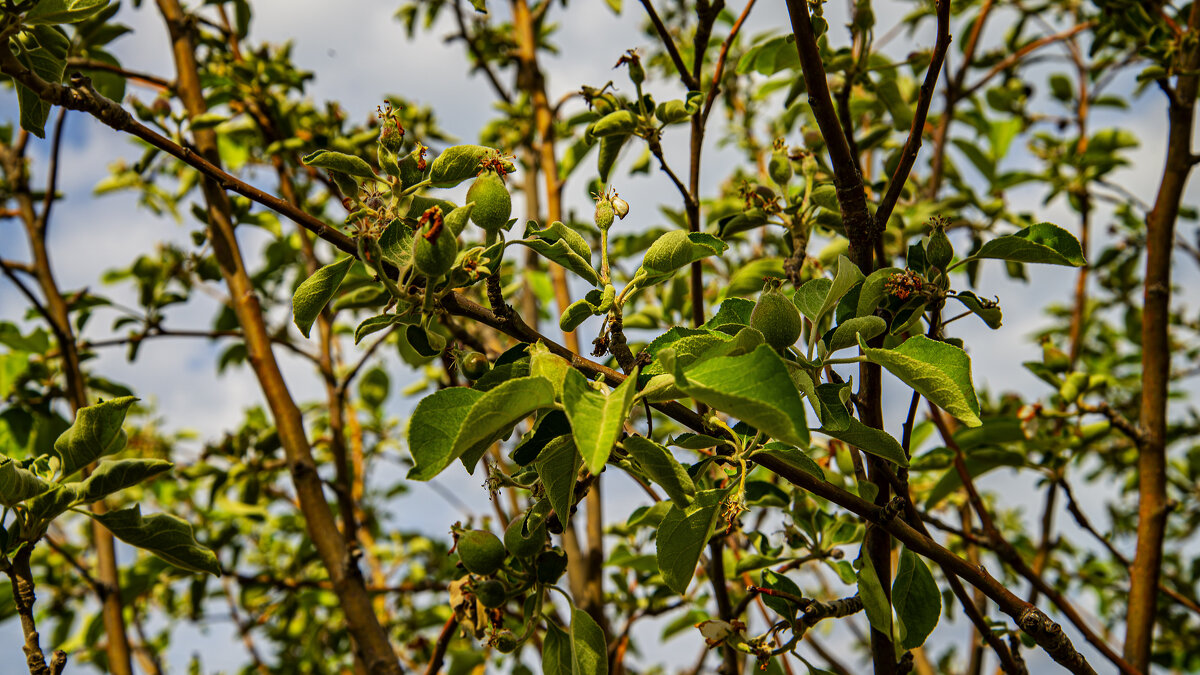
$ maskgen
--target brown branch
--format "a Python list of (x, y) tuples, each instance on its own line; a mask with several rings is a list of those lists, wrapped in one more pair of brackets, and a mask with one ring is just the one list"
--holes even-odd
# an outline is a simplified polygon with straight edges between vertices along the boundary
[(477, 36), (473, 36), (468, 29), (466, 23), (459, 0), (455, 0), (451, 3), (459, 30), (459, 35), (467, 45), (469, 51), (476, 61), (478, 68), (484, 71), (485, 75), (497, 96), (507, 104), (512, 104), (512, 97), (500, 82), (490, 63), (484, 57), (478, 43)]
[(458, 621), (456, 617), (452, 615), (444, 625), (435, 644), (435, 648), (430, 661), (425, 671), (425, 675), (436, 675), (441, 668), (449, 644), (453, 637), (458, 625)]
[(693, 77), (689, 71), (676, 45), (672, 36), (653, 6), (651, 0), (640, 0), (645, 9), (658, 35), (677, 70), (682, 81), (689, 90), (696, 91), (700, 89), (698, 78)]
[[(562, 183), (558, 176), (558, 160), (555, 150), (556, 137), (554, 124), (555, 120), (546, 91), (546, 83), (537, 58), (538, 34), (540, 27), (540, 16), (533, 16), (526, 0), (512, 0), (514, 34), (517, 39), (518, 88), (528, 94), (533, 110), (533, 123), (536, 134), (535, 144), (546, 193), (547, 221), (551, 222), (563, 220), (562, 205)], [(548, 262), (557, 308), (560, 313), (565, 311), (571, 302), (565, 269), (556, 263)], [(574, 331), (562, 333), (565, 343), (574, 351), (579, 352), (578, 337)]]
[(10, 578), (14, 603), (25, 639), (23, 650), (26, 656), (26, 664), (31, 675), (47, 675), (51, 672), (46, 663), (35, 621), (33, 607), (36, 600), (35, 586), (30, 567), (30, 559), (33, 543), (28, 541), (17, 551), (5, 571)]
[(727, 54), (733, 42), (740, 31), (744, 23), (755, 4), (756, 0), (749, 0), (742, 12), (731, 27), (729, 32), (720, 49), (709, 91), (701, 114), (702, 120), (706, 122), (720, 89), (720, 81), (723, 75)]
[[(718, 536), (709, 541), (709, 566), (708, 573), (718, 608), (718, 618), (729, 623), (738, 617), (734, 613), (728, 589), (724, 563), (725, 536)], [(722, 654), (724, 661), (722, 672), (733, 674), (738, 672), (738, 658), (736, 650), (727, 644), (722, 647)]]
[(1137, 470), (1139, 503), (1136, 553), (1132, 565), (1124, 656), (1142, 671), (1149, 668), (1157, 610), (1157, 591), (1160, 580), (1168, 512), (1166, 456), (1171, 357), (1170, 330), (1171, 268), (1175, 226), (1187, 181), (1192, 167), (1191, 156), (1196, 100), (1200, 82), (1200, 3), (1194, 3), (1189, 14), (1187, 36), (1178, 52), (1176, 94), (1169, 102), (1166, 162), (1153, 208), (1147, 218), (1144, 311), (1142, 326), (1142, 393), (1140, 420), (1144, 441), (1139, 450)]
[[(1104, 536), (1095, 528), (1080, 507), (1075, 497), (1072, 489), (1065, 479), (1060, 477), (1057, 484), (1062, 488), (1067, 498), (1067, 509), (1078, 525), (1104, 546), (1113, 559), (1128, 570), (1131, 566), (1131, 561), (1123, 554)], [(1194, 600), (1168, 587), (1160, 578), (1159, 591), (1177, 602), (1189, 610), (1200, 615), (1200, 605)]]
[[(233, 310), (246, 336), (248, 358), (275, 421), (308, 532), (331, 580), (354, 644), (355, 658), (371, 675), (397, 675), (402, 671), (397, 656), (374, 610), (357, 563), (347, 547), (326, 498), (300, 412), (287, 387), (274, 354), (255, 287), (246, 270), (234, 232), (225, 186), (215, 180), (205, 180), (202, 185), (207, 206), (209, 237), (223, 277), (229, 289)], [(158, 6), (169, 32), (174, 55), (178, 93), (191, 119), (204, 114), (207, 108), (196, 59), (193, 26), (177, 0), (158, 0)], [(222, 174), (215, 133), (208, 129), (195, 130), (194, 139), (198, 154), (217, 172)], [(0, 70), (9, 57), (0, 52)], [(192, 151), (184, 151), (185, 156), (197, 156)]]
[[(151, 327), (145, 331), (118, 338), (108, 338), (96, 340), (83, 340), (78, 344), (81, 350), (121, 346), (137, 343), (154, 338), (196, 338), (207, 339), (232, 338), (245, 339), (245, 335), (242, 331), (230, 330), (209, 330), (169, 329), (158, 327)], [(271, 342), (284, 348), (310, 361), (317, 361), (316, 355), (306, 351), (285, 337), (271, 336)]]
[(856, 168), (857, 164), (841, 125), (829, 90), (825, 71), (806, 3), (802, 0), (786, 0), (811, 108), (828, 150), (833, 169), (837, 196), (847, 236), (850, 242), (850, 257), (864, 273), (872, 272), (873, 242), (874, 235), (871, 218), (867, 209), (866, 196), (862, 178)]
[(99, 61), (75, 57), (67, 60), (68, 69), (73, 71), (82, 70), (100, 71), (115, 74), (132, 81), (162, 90), (174, 90), (174, 84), (166, 79), (150, 74), (134, 71), (115, 65)]
[(58, 168), (61, 144), (67, 111), (64, 107), (58, 111), (52, 135), (52, 141), (47, 170), (48, 179), (41, 212), (38, 216), (36, 228), (44, 237), (49, 224), (52, 208), (57, 198), (56, 194), (59, 175)]
[(978, 81), (962, 90), (959, 98), (968, 98), (988, 83), (992, 78), (1017, 64), (1030, 53), (1045, 46), (1067, 39), (1094, 26), (1095, 21), (1086, 21), (1054, 34), (1044, 36), (1024, 45), (989, 69)]
[[(23, 133), (15, 146), (3, 153), (4, 170), (17, 203), (20, 217), (24, 224), (31, 255), (33, 273), (44, 300), (39, 307), (57, 340), (68, 402), (74, 413), (88, 404), (87, 386), (73, 329), (68, 304), (55, 278), (46, 239), (48, 221), (36, 215), (24, 155), (28, 135)], [(90, 524), (93, 545), (96, 551), (97, 575), (104, 591), (99, 594), (102, 605), (102, 617), (107, 641), (106, 650), (110, 670), (116, 675), (132, 675), (132, 662), (119, 589), (119, 573), (116, 560), (114, 537), (94, 518)], [(88, 507), (96, 515), (106, 512), (104, 500), (98, 500)], [(61, 139), (63, 117), (60, 113), (54, 134)], [(0, 52), (0, 57), (12, 55), (5, 47)], [(52, 200), (45, 202), (47, 207), (52, 204), (53, 190), (48, 195)], [(57, 174), (57, 160), (51, 178)], [(90, 470), (90, 466), (84, 469), (85, 476)]]
[(930, 106), (934, 95), (937, 82), (951, 40), (949, 32), (950, 14), (950, 0), (937, 0), (937, 35), (930, 63), (924, 80), (921, 86), (908, 137), (900, 156), (900, 160), (890, 180), (887, 190), (878, 207), (875, 216), (876, 228), (881, 231), (885, 227), (907, 181), (920, 149)]
[[(869, 521), (880, 523), (890, 533), (915, 552), (949, 568), (953, 573), (985, 592), (1056, 660), (1078, 675), (1095, 673), (1057, 626), (1036, 608), (1028, 605), (982, 569), (975, 568), (936, 542), (902, 522), (881, 518), (881, 508), (826, 482), (769, 457), (756, 457), (757, 462), (800, 488), (834, 503)], [(46, 82), (24, 67), (5, 49), (0, 49), (0, 71), (13, 77), (48, 102), (87, 112), (114, 129), (136, 136), (180, 159), (223, 188), (236, 192), (291, 219), (341, 250), (351, 253), (357, 251), (350, 239), (321, 220), (230, 175), (205, 158), (171, 141), (138, 123), (117, 104), (100, 96), (82, 80), (76, 80), (70, 88)], [(551, 352), (567, 359), (574, 367), (591, 376), (601, 375), (611, 386), (619, 385), (625, 377), (608, 367), (591, 361), (543, 336), (528, 326), (515, 312), (504, 322), (487, 309), (459, 294), (451, 293), (441, 297), (441, 304), (447, 311), (488, 325), (524, 342), (544, 341)], [(706, 429), (700, 415), (675, 402), (654, 405), (664, 414), (694, 429)]]
[(1012, 545), (1002, 535), (977, 490), (965, 463), (965, 455), (951, 433), (941, 411), (930, 403), (930, 415), (945, 444), (955, 454), (954, 465), (972, 506), (982, 523), (987, 540), (1000, 559), (1047, 597), (1059, 609), (1096, 649), (1127, 675), (1137, 675), (1143, 671), (1133, 666), (1119, 655), (1089, 626), (1073, 605), (1065, 597), (1031, 569)]

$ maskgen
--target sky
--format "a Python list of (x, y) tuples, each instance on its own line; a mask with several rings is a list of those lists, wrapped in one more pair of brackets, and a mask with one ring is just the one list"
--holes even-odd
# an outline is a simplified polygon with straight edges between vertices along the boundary
[[(393, 14), (400, 3), (378, 1), (257, 0), (251, 41), (293, 41), (295, 63), (317, 75), (305, 92), (315, 101), (336, 100), (352, 115), (368, 116), (387, 94), (396, 94), (434, 108), (441, 126), (463, 142), (475, 142), (477, 131), (494, 116), (491, 91), (482, 75), (468, 76), (462, 45), (443, 40), (454, 28), (445, 19), (409, 42)], [(91, 190), (118, 157), (132, 162), (141, 154), (130, 140), (79, 114), (68, 116), (60, 187), (67, 196), (57, 207), (50, 244), (60, 285), (69, 289), (96, 285), (103, 271), (154, 249), (161, 240), (187, 245), (194, 221), (178, 223), (137, 208), (129, 194), (92, 197)], [(256, 381), (245, 367), (214, 377), (214, 361), (225, 345), (205, 341), (161, 339), (145, 343), (135, 364), (127, 363), (120, 349), (102, 355), (94, 368), (112, 379), (126, 383), (154, 405), (168, 429), (194, 429), (209, 439), (237, 426), (245, 408), (262, 402)], [(1019, 362), (1040, 359), (1040, 347), (1029, 337), (1048, 322), (1038, 307), (1069, 302), (1075, 271), (1061, 268), (1029, 267), (1029, 284), (1007, 280), (997, 265), (985, 265), (979, 286), (1002, 300), (1006, 324), (996, 333), (976, 322), (962, 321), (955, 332), (973, 348), (975, 383), (992, 391), (1045, 389)], [(626, 48), (649, 45), (638, 29), (643, 18), (639, 4), (628, 0), (620, 17), (598, 0), (576, 0), (565, 12), (555, 3), (560, 29), (554, 40), (562, 53), (544, 59), (551, 101), (583, 84), (599, 85), (623, 75), (611, 67)], [(443, 536), (453, 521), (488, 510), (481, 476), (469, 476), (456, 466), (429, 486), (417, 485), (397, 507), (397, 525)], [(1124, 111), (1096, 110), (1092, 127), (1119, 126), (1130, 129), (1142, 140), (1130, 166), (1117, 172), (1117, 183), (1151, 201), (1162, 164), (1166, 127), (1162, 97), (1152, 90)], [(125, 6), (118, 17), (135, 31), (114, 44), (116, 55), (127, 68), (171, 77), (165, 33), (151, 2), (138, 9)], [(648, 175), (617, 178), (616, 186), (632, 207), (631, 217), (616, 227), (641, 228), (661, 225), (657, 204), (677, 205), (677, 194), (665, 176), (655, 170)], [(717, 147), (722, 134), (719, 124), (707, 137), (701, 191), (712, 195), (725, 174), (721, 160), (738, 161), (737, 155)], [(299, 401), (321, 398), (321, 384), (305, 363), (279, 352), (289, 386)], [(217, 302), (201, 296), (187, 306), (169, 311), (166, 325), (176, 328), (205, 328)], [(788, 21), (781, 3), (762, 2), (754, 9), (744, 35), (785, 30)], [(629, 481), (609, 481), (606, 518), (618, 519), (639, 503), (640, 494)], [(1194, 263), (1181, 257), (1176, 261), (1179, 306), (1195, 312), (1199, 279)], [(984, 482), (985, 489), (1017, 495), (1032, 493), (1031, 474), (995, 473)], [(0, 219), (0, 255), (23, 260), (27, 255), (18, 223)], [(24, 301), (6, 280), (0, 280), (0, 319), (15, 320), (25, 315)], [(1073, 221), (1060, 201), (1041, 206), (1032, 194), (1028, 206), (1042, 218), (1072, 229)], [(237, 650), (205, 650), (206, 673), (241, 663), (245, 656)], [(582, 176), (566, 186), (567, 208), (591, 209)], [(676, 129), (663, 140), (668, 157), (686, 157), (686, 134)], [(897, 39), (890, 49), (906, 51), (932, 42), (930, 30)], [(229, 626), (215, 625), (199, 636), (202, 645), (232, 641)], [(881, 2), (876, 11), (881, 27), (893, 22), (907, 6)], [(844, 4), (836, 1), (825, 8), (837, 39), (844, 20)], [(100, 314), (91, 322), (88, 338), (102, 338), (113, 316)], [(0, 117), (16, 118), (15, 98), (7, 91), (0, 93)], [(388, 410), (401, 419), (416, 401), (393, 395)], [(677, 83), (654, 83), (658, 100), (685, 93)], [(181, 668), (193, 648), (177, 644), (167, 658)], [(242, 246), (251, 253), (264, 243), (261, 234), (242, 232)], [(1101, 489), (1084, 495), (1096, 511), (1114, 492)], [(888, 381), (885, 397), (908, 401), (901, 383)], [(1005, 162), (1013, 166), (1029, 159), (1029, 153), (1019, 146)], [(898, 430), (904, 410), (888, 410), (888, 429)], [(16, 644), (12, 625), (0, 627), (0, 644)], [(403, 388), (404, 373), (392, 362), (393, 393)], [(36, 173), (48, 149), (40, 142), (32, 147)], [(1069, 517), (1059, 513), (1058, 522), (1066, 535), (1077, 534)], [(130, 290), (116, 287), (101, 290), (131, 300)], [(1113, 87), (1115, 94), (1132, 90), (1132, 78)], [(130, 92), (148, 101), (154, 93), (131, 86)], [(1195, 183), (1188, 188), (1188, 204), (1198, 203)], [(1101, 231), (1106, 215), (1102, 210), (1095, 221)], [(1032, 506), (1025, 517), (1033, 519), (1039, 506)], [(456, 495), (461, 504), (446, 501), (446, 494)], [(385, 470), (378, 480), (388, 480), (393, 474)], [(393, 476), (403, 475), (397, 462)]]

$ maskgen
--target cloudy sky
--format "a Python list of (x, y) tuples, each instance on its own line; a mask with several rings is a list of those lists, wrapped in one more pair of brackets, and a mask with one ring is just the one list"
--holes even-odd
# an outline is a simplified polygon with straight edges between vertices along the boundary
[[(256, 0), (252, 41), (293, 41), (295, 63), (317, 75), (306, 92), (316, 101), (336, 100), (353, 115), (368, 116), (386, 93), (394, 93), (434, 108), (443, 127), (464, 142), (475, 141), (478, 128), (494, 116), (491, 91), (482, 76), (468, 77), (461, 45), (443, 40), (454, 28), (444, 21), (410, 42), (394, 17), (397, 1)], [(158, 241), (186, 242), (195, 222), (177, 223), (138, 209), (129, 195), (91, 197), (91, 189), (115, 159), (135, 160), (141, 154), (129, 140), (79, 114), (69, 116), (60, 187), (68, 197), (56, 209), (52, 246), (59, 282), (67, 289), (96, 286), (102, 271), (154, 250)], [(245, 408), (260, 402), (258, 386), (246, 368), (213, 377), (213, 364), (223, 345), (191, 340), (161, 340), (145, 343), (135, 364), (125, 363), (122, 349), (103, 355), (95, 369), (130, 386), (142, 397), (154, 403), (170, 429), (196, 429), (207, 439), (235, 426)], [(998, 295), (1007, 314), (999, 333), (965, 320), (957, 330), (973, 346), (976, 383), (995, 391), (1014, 389), (1039, 392), (1044, 387), (1018, 364), (1039, 357), (1039, 349), (1028, 337), (1047, 322), (1038, 308), (1069, 301), (1075, 272), (1057, 268), (1031, 268), (1029, 284), (1009, 282), (995, 265), (985, 265), (981, 283), (986, 295)], [(599, 85), (615, 77), (611, 66), (626, 48), (642, 46), (640, 6), (631, 0), (620, 17), (598, 0), (577, 0), (564, 12), (558, 5), (560, 54), (545, 59), (552, 100), (585, 84)], [(1152, 90), (1125, 111), (1096, 110), (1092, 128), (1123, 126), (1142, 139), (1131, 166), (1119, 172), (1119, 184), (1151, 201), (1162, 163), (1165, 129), (1162, 97)], [(465, 509), (481, 511), (487, 506), (479, 478), (451, 469), (432, 486), (415, 485), (409, 498), (397, 506), (398, 524), (442, 536), (464, 513), (444, 500), (444, 493), (457, 494)], [(114, 49), (124, 65), (132, 69), (172, 77), (165, 31), (151, 2), (139, 9), (123, 8), (120, 19), (135, 29)], [(677, 207), (675, 190), (663, 175), (654, 173), (617, 179), (616, 186), (633, 207), (633, 215), (617, 227), (657, 226), (659, 202)], [(282, 355), (290, 388), (302, 401), (320, 398), (320, 384), (307, 365)], [(199, 298), (187, 307), (171, 311), (166, 325), (176, 328), (204, 328), (216, 305), (211, 299)], [(762, 2), (755, 9), (744, 35), (784, 30), (788, 22), (781, 3)], [(719, 161), (737, 157), (716, 147), (722, 134), (719, 127), (709, 134), (705, 151), (711, 168), (702, 176), (705, 192), (712, 193), (725, 173)], [(27, 255), (18, 223), (0, 220), (0, 256), (22, 259)], [(1194, 263), (1181, 258), (1176, 267), (1182, 302), (1194, 313), (1198, 277)], [(626, 514), (639, 495), (618, 481), (608, 481), (610, 518)], [(19, 320), (26, 310), (23, 300), (6, 280), (0, 280), (0, 319)], [(1035, 194), (1027, 207), (1073, 230), (1074, 223), (1060, 202), (1041, 207)], [(205, 663), (210, 672), (243, 662), (237, 650), (206, 650)], [(1031, 490), (1028, 476), (993, 476), (986, 485), (997, 490)], [(566, 187), (570, 208), (591, 208), (580, 176)], [(896, 41), (891, 48), (902, 53), (931, 42), (928, 30)], [(909, 6), (883, 3), (878, 10), (880, 32)], [(668, 156), (685, 157), (685, 132), (676, 131), (665, 138)], [(0, 93), (0, 114), (15, 120), (15, 98), (7, 91)], [(230, 640), (228, 626), (213, 626), (202, 645)], [(675, 83), (662, 83), (653, 89), (660, 100), (685, 93)], [(196, 646), (180, 644), (168, 657), (178, 668)], [(89, 337), (102, 337), (112, 315), (94, 318)], [(842, 25), (843, 2), (827, 6), (831, 26)], [(401, 418), (413, 403), (394, 396), (390, 406)], [(252, 232), (242, 235), (249, 251), (262, 243)], [(9, 626), (0, 629), (3, 644), (17, 644)], [(130, 299), (129, 289), (104, 288), (101, 292)], [(892, 411), (888, 425), (897, 429), (904, 411)], [(388, 367), (396, 381), (407, 377), (393, 361)], [(1030, 156), (1019, 148), (1008, 161), (1017, 164)], [(46, 143), (33, 146), (35, 159), (45, 158)], [(1117, 94), (1132, 90), (1131, 78), (1115, 87)], [(153, 94), (131, 86), (130, 92), (148, 100)], [(1096, 230), (1104, 229), (1106, 213), (1099, 213)], [(908, 401), (897, 382), (889, 390)], [(1189, 190), (1189, 203), (1197, 204), (1195, 187)], [(1069, 518), (1058, 519), (1069, 535)]]

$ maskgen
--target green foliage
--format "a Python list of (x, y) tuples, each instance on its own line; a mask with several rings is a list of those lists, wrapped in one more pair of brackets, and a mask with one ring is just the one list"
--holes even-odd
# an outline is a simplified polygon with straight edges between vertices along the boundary
[[(156, 629), (136, 640), (149, 656), (178, 647), (177, 625), (208, 622), (217, 602), (261, 653), (243, 668), (295, 673), (350, 671), (364, 658), (363, 624), (386, 636), (382, 670), (446, 660), (449, 673), (494, 670), (597, 675), (669, 658), (638, 621), (664, 615), (662, 638), (688, 639), (740, 671), (780, 671), (801, 649), (829, 606), (860, 608), (897, 659), (920, 646), (936, 671), (962, 670), (951, 635), (964, 624), (941, 573), (906, 545), (894, 556), (897, 528), (935, 528), (934, 540), (1012, 589), (1025, 582), (1006, 555), (1020, 556), (1115, 635), (1123, 634), (1132, 535), (1139, 522), (1133, 492), (1141, 449), (1143, 270), (1151, 196), (1131, 194), (1121, 183), (1139, 140), (1128, 128), (1097, 128), (1088, 111), (1127, 107), (1133, 79), (1179, 93), (1196, 28), (1171, 4), (1151, 13), (1137, 3), (1004, 7), (1005, 32), (990, 3), (955, 3), (948, 33), (983, 37), (954, 41), (949, 68), (923, 45), (896, 62), (883, 31), (927, 35), (936, 7), (921, 5), (886, 28), (868, 1), (851, 3), (845, 38), (816, 3), (802, 3), (815, 43), (738, 21), (739, 7), (680, 2), (651, 19), (610, 0), (611, 10), (645, 27), (638, 51), (612, 45), (613, 82), (564, 82), (547, 55), (574, 50), (558, 31), (577, 9), (549, 2), (489, 13), (486, 2), (406, 1), (396, 14), (411, 36), (452, 20), (475, 73), (469, 103), (491, 116), (476, 138), (453, 141), (426, 107), (394, 97), (365, 125), (361, 113), (311, 101), (290, 49), (254, 42), (248, 0), (219, 0), (186, 10), (200, 86), (125, 71), (108, 44), (129, 31), (106, 0), (33, 0), (0, 9), (5, 50), (42, 80), (61, 85), (69, 62), (101, 94), (123, 102), (144, 129), (139, 159), (117, 163), (97, 193), (131, 192), (145, 210), (196, 224), (191, 241), (113, 262), (101, 285), (58, 290), (44, 259), (5, 268), (51, 308), (0, 326), (0, 567), (28, 552), (36, 574), (42, 635), (103, 669), (111, 664), (89, 581), (64, 572), (96, 555), (79, 528), (91, 519), (148, 553), (119, 570), (120, 596)], [(217, 372), (252, 364), (266, 401), (229, 430), (169, 433), (114, 379), (100, 350), (120, 343), (135, 366), (156, 337), (221, 339)], [(1180, 546), (1200, 526), (1193, 489), (1200, 475), (1196, 417), (1182, 408), (1198, 330), (1184, 302), (1164, 317), (1175, 358), (1165, 487), (1172, 504), (1162, 584), (1185, 597), (1200, 577)], [(494, 505), (452, 527), (456, 543), (397, 527), (397, 513), (445, 486), (457, 459), (486, 486)], [(34, 243), (56, 252), (37, 213), (58, 198), (27, 167), (37, 165), (7, 126), (0, 130), (0, 197)], [(1053, 305), (1038, 329), (1042, 357), (1023, 364), (1041, 389), (976, 388), (972, 362), (997, 373), (1021, 334), (1002, 322), (1029, 325), (1022, 280)], [(1107, 510), (1103, 546), (1054, 530), (1026, 532), (1035, 490), (1084, 521), (1070, 483), (1095, 484)], [(1187, 672), (1200, 669), (1200, 637), (1190, 616), (1161, 597), (1154, 667)], [(241, 269), (253, 296), (220, 302), (207, 330), (174, 327), (181, 310)], [(823, 137), (807, 48), (815, 48), (848, 142)], [(44, 137), (52, 105), (11, 71), (21, 129)], [(270, 376), (284, 351), (313, 367), (319, 387), (306, 390), (287, 363), (287, 386)], [(235, 189), (215, 200), (195, 169), (211, 150), (230, 174), (206, 185)], [(1029, 55), (1060, 41), (1073, 67), (1046, 75)], [(231, 266), (221, 223), (256, 237)], [(988, 481), (1003, 466), (1032, 488), (1016, 496)], [(1020, 629), (988, 607), (989, 627), (1008, 645)], [(635, 499), (609, 500), (625, 474), (640, 490)], [(979, 272), (984, 260), (1002, 260), (1009, 283)], [(218, 584), (166, 570), (236, 573)], [(514, 195), (528, 208), (523, 230), (511, 233)], [(908, 133), (927, 132), (910, 176)], [(123, 99), (128, 83), (155, 87), (159, 96)], [(868, 530), (886, 532), (891, 552), (866, 544)], [(926, 418), (944, 411), (963, 425), (943, 430)], [(421, 75), (426, 65), (413, 61), (379, 71)], [(862, 506), (884, 492), (897, 496), (883, 511)], [(977, 534), (981, 507), (998, 530)], [(995, 343), (957, 322), (983, 322)], [(1042, 223), (1043, 200), (1065, 218)], [(1078, 268), (1050, 278), (1038, 265)], [(319, 316), (332, 328), (307, 340)], [(86, 398), (70, 425), (62, 412)], [(285, 331), (288, 312), (305, 341)]]

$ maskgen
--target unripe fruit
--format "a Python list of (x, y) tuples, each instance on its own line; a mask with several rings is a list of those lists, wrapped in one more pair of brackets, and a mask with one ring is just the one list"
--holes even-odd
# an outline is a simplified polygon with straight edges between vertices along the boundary
[(516, 635), (512, 631), (506, 630), (502, 630), (495, 634), (491, 641), (492, 645), (500, 652), (505, 654), (512, 653), (519, 645)]
[(500, 581), (492, 579), (481, 582), (475, 586), (474, 591), (476, 596), (485, 607), (493, 609), (503, 606), (507, 599), (507, 595), (504, 586)]
[(397, 122), (385, 119), (380, 129), (379, 140), (380, 145), (391, 153), (398, 153), (402, 147), (404, 135), (404, 131)]
[(496, 233), (506, 226), (511, 215), (512, 207), (511, 197), (502, 179), (495, 173), (489, 171), (477, 177), (468, 190), (466, 197), (468, 202), (475, 201), (475, 207), (470, 214), (471, 221), (490, 233)]
[(594, 216), (594, 221), (597, 227), (602, 231), (609, 229), (614, 221), (615, 217), (615, 211), (612, 202), (605, 198), (601, 198), (596, 204)]
[(459, 357), (459, 366), (460, 370), (467, 379), (471, 381), (477, 380), (490, 370), (491, 365), (486, 356), (478, 352), (468, 352)]
[(419, 273), (434, 280), (444, 275), (452, 268), (458, 253), (457, 239), (452, 231), (444, 225), (440, 207), (434, 206), (425, 212), (420, 219), (422, 226), (413, 237), (413, 263)]
[(943, 225), (939, 222), (934, 225), (926, 247), (926, 259), (935, 268), (939, 270), (946, 270), (953, 258), (953, 247), (947, 236)]
[(503, 564), (506, 557), (506, 552), (503, 544), (495, 534), (484, 530), (469, 530), (464, 532), (459, 536), (457, 546), (462, 564), (470, 572), (483, 576), (494, 574)]
[(749, 326), (762, 333), (767, 344), (776, 349), (781, 350), (793, 345), (800, 336), (802, 328), (802, 319), (799, 311), (793, 303), (779, 291), (777, 285), (769, 283), (752, 310)]
[(781, 187), (786, 185), (790, 180), (793, 174), (792, 164), (785, 151), (780, 150), (773, 152), (768, 164), (768, 174), (775, 183)]
[(511, 522), (504, 535), (504, 543), (509, 553), (518, 558), (531, 558), (541, 552), (545, 545), (547, 535), (544, 522), (527, 535), (523, 533), (524, 518), (516, 518)]

